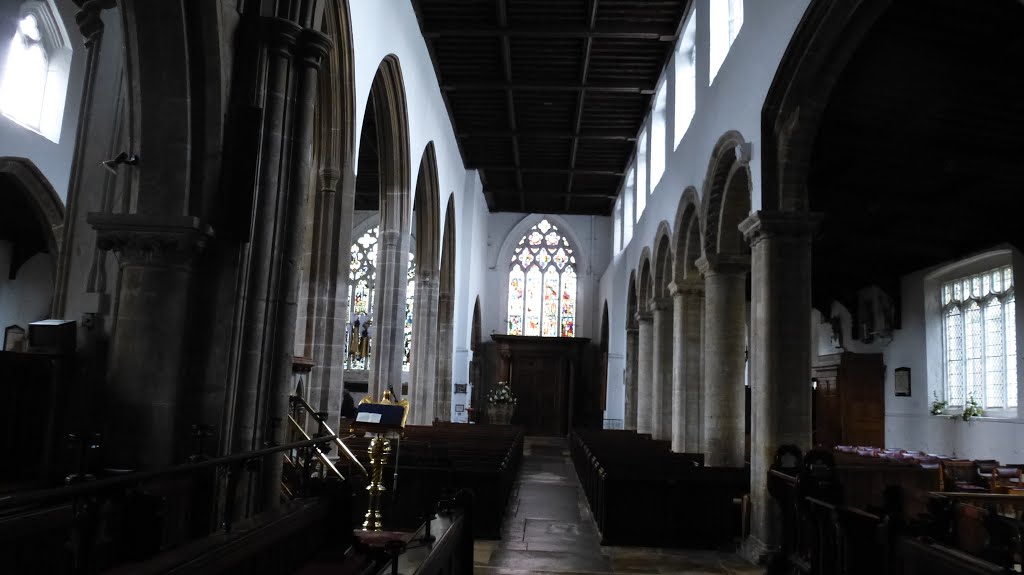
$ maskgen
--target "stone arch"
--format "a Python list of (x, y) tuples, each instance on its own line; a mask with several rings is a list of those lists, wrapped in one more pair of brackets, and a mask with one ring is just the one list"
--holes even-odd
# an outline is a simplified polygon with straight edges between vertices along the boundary
[(483, 342), (482, 329), (482, 320), (480, 308), (480, 300), (478, 295), (475, 299), (472, 319), (470, 349), (474, 353), (480, 350), (480, 347)]
[(642, 249), (638, 267), (637, 283), (636, 285), (638, 305), (638, 313), (645, 313), (649, 311), (650, 300), (653, 296), (653, 282), (651, 258), (651, 251), (650, 247), (646, 246)]
[(328, 413), (334, 423), (340, 415), (344, 383), (343, 356), (349, 318), (345, 317), (349, 282), (350, 246), (352, 242), (352, 194), (355, 183), (354, 149), (355, 121), (354, 69), (349, 7), (347, 0), (329, 0), (321, 4), (313, 25), (330, 39), (331, 45), (318, 78), (313, 129), (313, 166), (315, 170), (314, 186), (306, 206), (306, 235), (304, 239), (303, 268), (300, 286), (302, 300), (296, 333), (296, 353), (313, 358), (314, 364), (309, 379), (308, 390), (312, 406)]
[(430, 419), (423, 417), (431, 413), (426, 407), (434, 405), (434, 379), (437, 373), (438, 348), (433, 339), (438, 330), (439, 279), (438, 275), (439, 257), (439, 195), (435, 149), (433, 142), (429, 142), (422, 153), (418, 173), (413, 206), (416, 234), (415, 255), (416, 269), (410, 361), (410, 393), (412, 397), (412, 421), (421, 424), (430, 424)]
[(409, 143), (408, 121), (404, 83), (398, 58), (392, 54), (382, 60), (373, 79), (367, 106), (373, 106), (378, 160), (378, 184), (380, 224), (377, 272), (377, 301), (375, 305), (373, 323), (375, 329), (369, 379), (369, 393), (377, 398), (386, 390), (386, 386), (401, 381), (404, 350), (405, 301), (407, 288), (408, 244), (410, 238)]
[(36, 225), (41, 233), (46, 250), (56, 263), (60, 257), (65, 209), (63, 203), (52, 186), (31, 160), (19, 157), (0, 157), (0, 185), (7, 182), (11, 189), (30, 210)]
[(681, 285), (685, 282), (698, 282), (700, 278), (696, 265), (696, 261), (703, 253), (700, 212), (701, 207), (696, 188), (688, 187), (684, 192), (680, 201), (675, 219), (673, 242), (673, 280), (677, 285)]
[(674, 256), (671, 238), (672, 233), (667, 221), (661, 221), (659, 225), (655, 236), (653, 256), (653, 271), (652, 298), (669, 298), (668, 285), (673, 281), (672, 272)]
[(737, 226), (749, 215), (751, 203), (750, 175), (748, 162), (741, 158), (740, 147), (746, 143), (741, 134), (735, 131), (730, 131), (723, 135), (715, 145), (704, 184), (703, 203), (702, 210), (704, 214), (703, 243), (705, 256), (730, 255), (741, 255), (750, 251)]
[(443, 421), (450, 421), (451, 413), (452, 379), (454, 344), (454, 312), (456, 257), (457, 256), (455, 194), (449, 195), (445, 211), (443, 232), (441, 244), (438, 307), (437, 356), (437, 366), (435, 382), (433, 418)]
[(781, 61), (762, 108), (761, 178), (762, 208), (766, 210), (805, 211), (809, 209), (807, 190), (808, 169), (823, 113), (842, 71), (865, 36), (879, 18), (892, 4), (892, 0), (856, 0), (838, 3), (827, 0), (812, 0), (790, 41)]
[(636, 270), (631, 270), (627, 290), (626, 315), (626, 323), (627, 329), (635, 329), (637, 326), (636, 314), (638, 313), (637, 278), (637, 274)]

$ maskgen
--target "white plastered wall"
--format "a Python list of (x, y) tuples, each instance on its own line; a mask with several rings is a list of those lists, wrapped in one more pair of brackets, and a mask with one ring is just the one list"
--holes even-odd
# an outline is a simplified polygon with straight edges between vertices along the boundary
[[(480, 259), (474, 248), (472, 238), (483, 235), (479, 214), (483, 200), (478, 174), (465, 170), (429, 54), (411, 4), (408, 0), (350, 1), (351, 26), (353, 42), (356, 115), (355, 126), (361, 126), (372, 82), (382, 60), (393, 53), (399, 60), (405, 89), (409, 134), (409, 161), (410, 219), (419, 158), (428, 142), (434, 142), (437, 164), (439, 190), (438, 221), (442, 231), (437, 237), (441, 241), (448, 198), (455, 194), (456, 251), (453, 383), (462, 383), (468, 380), (468, 352), (472, 306), (479, 289)], [(357, 133), (356, 142), (358, 147), (360, 139)]]
[[(622, 419), (624, 406), (624, 369), (627, 286), (630, 273), (637, 268), (643, 247), (649, 247), (653, 254), (655, 235), (660, 223), (665, 220), (675, 236), (675, 218), (683, 192), (690, 185), (703, 194), (704, 180), (714, 147), (721, 136), (731, 130), (738, 131), (752, 146), (750, 169), (752, 184), (752, 207), (756, 210), (761, 208), (761, 109), (781, 59), (798, 24), (809, 4), (808, 0), (775, 0), (768, 2), (744, 1), (744, 23), (712, 85), (708, 85), (709, 70), (708, 39), (710, 30), (707, 15), (710, 0), (696, 0), (696, 112), (678, 147), (667, 151), (665, 172), (657, 187), (648, 198), (645, 210), (634, 226), (631, 240), (620, 253), (611, 249), (613, 234), (609, 232), (604, 238), (613, 254), (597, 289), (595, 309), (600, 309), (600, 302), (607, 300), (609, 307), (609, 334), (608, 399), (605, 418)], [(668, 147), (674, 143), (675, 94), (674, 63), (671, 59), (665, 69), (669, 84), (666, 139)], [(651, 134), (649, 118), (643, 131)]]

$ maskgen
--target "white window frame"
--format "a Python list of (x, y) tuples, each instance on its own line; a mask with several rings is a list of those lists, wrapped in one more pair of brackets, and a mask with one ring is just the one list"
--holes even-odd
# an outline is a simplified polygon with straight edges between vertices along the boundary
[(743, 0), (709, 0), (709, 13), (710, 35), (709, 50), (710, 64), (709, 85), (713, 83), (743, 25), (744, 17)]
[(648, 158), (649, 148), (647, 139), (648, 133), (646, 126), (639, 134), (638, 139), (636, 158), (635, 164), (636, 184), (636, 199), (635, 220), (639, 222), (646, 207), (647, 197), (649, 195), (648, 180)]
[[(1017, 389), (1016, 328), (1015, 294), (1012, 280), (1009, 288), (1003, 287), (1000, 291), (990, 290), (982, 295), (972, 295), (981, 288), (973, 290), (971, 296), (961, 296), (958, 300), (954, 295), (946, 296), (946, 290), (969, 289), (963, 284), (980, 284), (997, 272), (1002, 273), (1007, 270), (1013, 273), (1011, 264), (1006, 263), (981, 271), (944, 280), (940, 284), (942, 339), (942, 358), (943, 389), (945, 401), (950, 402), (952, 397), (950, 376), (949, 341), (950, 336), (946, 313), (953, 308), (960, 310), (961, 316), (960, 350), (963, 372), (963, 403), (957, 404), (949, 403), (948, 407), (962, 410), (973, 395), (967, 380), (967, 324), (965, 316), (968, 307), (973, 303), (979, 306), (981, 317), (981, 357), (982, 397), (974, 397), (982, 409), (997, 416), (1016, 410), (1020, 397), (1015, 397)], [(990, 398), (991, 389), (988, 380), (988, 334), (986, 329), (988, 308), (993, 299), (998, 301), (1001, 309), (1002, 364), (1004, 384), (1002, 397), (997, 400)], [(1012, 350), (1007, 337), (1007, 311), (1012, 304), (1014, 320)], [(1014, 375), (1012, 383), (1009, 376)]]
[(667, 82), (663, 79), (657, 88), (653, 102), (651, 117), (650, 170), (650, 193), (653, 194), (665, 173), (666, 165), (667, 131)]
[(696, 38), (696, 25), (695, 10), (690, 10), (679, 39), (674, 59), (674, 76), (675, 80), (674, 107), (674, 150), (678, 148), (695, 115), (696, 107), (696, 57), (697, 53)]
[[(18, 24), (30, 15), (35, 18), (40, 34), (39, 43), (46, 57), (47, 68), (45, 85), (38, 118), (34, 119), (9, 114), (2, 109), (2, 95), (0, 95), (0, 114), (28, 130), (39, 134), (55, 143), (59, 143), (63, 121), (71, 63), (73, 52), (71, 43), (58, 10), (51, 0), (31, 0), (22, 4), (19, 11)], [(0, 92), (9, 80), (16, 83), (18, 79), (6, 78), (10, 54), (6, 54), (0, 70)], [(0, 42), (8, 44), (17, 38), (0, 38)]]

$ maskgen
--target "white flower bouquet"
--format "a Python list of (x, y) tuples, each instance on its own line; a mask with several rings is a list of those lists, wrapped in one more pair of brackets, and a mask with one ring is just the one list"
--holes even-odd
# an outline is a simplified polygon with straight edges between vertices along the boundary
[(499, 381), (496, 386), (488, 392), (487, 398), (487, 402), (492, 405), (516, 405), (517, 399), (510, 388), (507, 382)]

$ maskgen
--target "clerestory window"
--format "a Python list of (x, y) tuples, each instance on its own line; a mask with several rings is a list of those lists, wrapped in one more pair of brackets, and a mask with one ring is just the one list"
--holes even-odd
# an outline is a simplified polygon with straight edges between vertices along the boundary
[(9, 41), (0, 79), (0, 113), (17, 123), (55, 142), (59, 142), (72, 52), (69, 40), (51, 0), (34, 0), (25, 3), (13, 37)]

